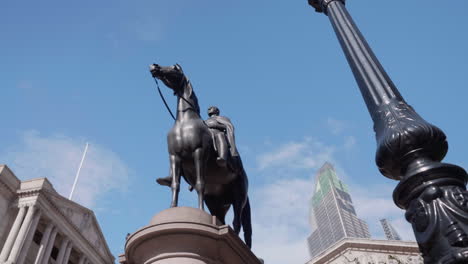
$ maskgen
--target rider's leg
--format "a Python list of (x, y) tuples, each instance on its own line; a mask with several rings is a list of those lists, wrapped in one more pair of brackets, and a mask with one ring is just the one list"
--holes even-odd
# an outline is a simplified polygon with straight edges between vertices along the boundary
[(217, 161), (218, 165), (222, 166), (226, 166), (226, 163), (228, 155), (228, 145), (224, 133), (220, 132), (216, 134), (216, 139), (218, 155)]
[(158, 184), (165, 186), (171, 187), (172, 179), (171, 170), (170, 168), (169, 174), (167, 177), (157, 178), (156, 181)]

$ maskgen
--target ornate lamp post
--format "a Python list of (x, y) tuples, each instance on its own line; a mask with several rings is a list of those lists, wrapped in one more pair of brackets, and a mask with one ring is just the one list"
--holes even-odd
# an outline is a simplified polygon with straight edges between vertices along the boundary
[(345, 0), (308, 0), (317, 12), (321, 12), (328, 16), (354, 75), (373, 121), (377, 142), (376, 163), (383, 176), (400, 181), (393, 193), (394, 203), (406, 211), (405, 217), (412, 225), (418, 243), (426, 263), (468, 263), (468, 194), (466, 187), (468, 176), (463, 168), (454, 165), (441, 162), (448, 150), (447, 138), (442, 131), (419, 116), (412, 107), (407, 104), (381, 65), (352, 19), (345, 7)]

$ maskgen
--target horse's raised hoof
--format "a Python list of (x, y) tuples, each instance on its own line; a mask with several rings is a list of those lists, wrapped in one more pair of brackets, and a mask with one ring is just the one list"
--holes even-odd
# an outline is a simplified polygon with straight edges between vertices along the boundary
[(168, 176), (163, 178), (159, 178), (155, 181), (159, 184), (163, 186), (166, 186), (171, 187), (172, 179), (172, 177)]

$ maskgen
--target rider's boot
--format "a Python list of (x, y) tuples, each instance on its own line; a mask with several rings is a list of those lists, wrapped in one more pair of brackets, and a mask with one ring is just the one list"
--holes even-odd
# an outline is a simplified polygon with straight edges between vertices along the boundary
[(168, 177), (159, 178), (156, 180), (158, 184), (165, 186), (171, 187), (172, 179), (172, 177), (170, 176), (166, 176)]

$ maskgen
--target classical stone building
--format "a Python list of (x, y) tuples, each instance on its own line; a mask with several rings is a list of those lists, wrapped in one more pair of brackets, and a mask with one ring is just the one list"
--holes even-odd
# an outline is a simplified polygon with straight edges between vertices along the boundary
[(418, 246), (416, 242), (401, 241), (379, 240), (352, 238), (345, 238), (340, 241), (305, 264), (340, 264), (344, 263), (357, 264), (423, 264), (423, 260), (420, 254)]
[(0, 165), (0, 263), (27, 264), (114, 264), (114, 258), (109, 249), (93, 212), (82, 206), (59, 195), (54, 189), (51, 183), (45, 178), (20, 181), (6, 165)]

